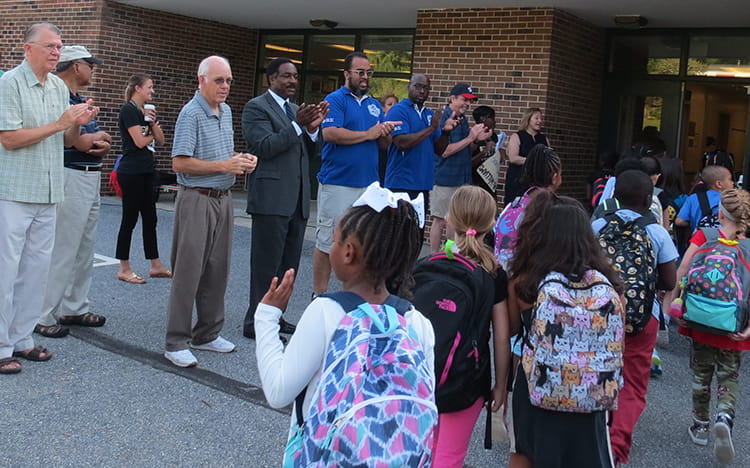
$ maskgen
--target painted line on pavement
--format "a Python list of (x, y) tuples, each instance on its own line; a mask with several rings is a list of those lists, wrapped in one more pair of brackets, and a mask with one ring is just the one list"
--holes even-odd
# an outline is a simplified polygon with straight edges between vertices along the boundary
[(187, 379), (238, 398), (253, 404), (258, 405), (282, 414), (291, 415), (291, 406), (279, 409), (271, 407), (267, 402), (261, 388), (257, 386), (236, 380), (206, 369), (198, 367), (190, 368), (181, 368), (173, 365), (164, 358), (162, 353), (154, 352), (112, 337), (90, 328), (78, 327), (71, 327), (70, 335), (99, 348), (148, 365), (158, 370), (170, 373)]

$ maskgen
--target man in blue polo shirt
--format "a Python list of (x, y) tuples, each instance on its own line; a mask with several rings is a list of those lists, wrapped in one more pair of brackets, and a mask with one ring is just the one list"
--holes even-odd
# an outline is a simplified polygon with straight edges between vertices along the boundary
[[(33, 331), (47, 337), (57, 338), (66, 336), (70, 330), (65, 325), (96, 327), (104, 325), (105, 317), (90, 312), (88, 295), (92, 279), (94, 250), (99, 213), (102, 158), (109, 152), (112, 139), (110, 135), (100, 129), (95, 120), (80, 126), (80, 135), (74, 144), (64, 149), (64, 200), (57, 205), (55, 237), (50, 270), (41, 317)], [(68, 87), (71, 105), (88, 102), (80, 95), (79, 91), (91, 85), (94, 67), (103, 63), (81, 45), (70, 45), (62, 48), (56, 73)]]
[(461, 185), (472, 184), (472, 169), (471, 158), (474, 142), (486, 140), (492, 132), (483, 124), (478, 124), (470, 128), (465, 115), (473, 101), (477, 99), (469, 85), (464, 83), (458, 83), (452, 88), (449, 102), (446, 106), (442, 118), (441, 127), (450, 118), (457, 120), (458, 124), (450, 133), (448, 145), (442, 153), (436, 153), (434, 157), (435, 163), (435, 185), (430, 195), (430, 202), (432, 221), (430, 232), (430, 246), (433, 253), (439, 251), (441, 247), (442, 231), (446, 228), (446, 236), (449, 240), (454, 236), (452, 231), (445, 221), (451, 196)]
[(392, 142), (389, 146), (385, 180), (385, 186), (395, 192), (404, 192), (409, 194), (410, 198), (415, 198), (420, 192), (424, 194), (424, 198), (428, 208), (429, 192), (434, 184), (435, 154), (442, 154), (448, 144), (450, 131), (458, 124), (455, 119), (447, 119), (441, 129), (440, 125), (444, 110), (433, 111), (423, 106), (431, 91), (429, 78), (423, 74), (415, 74), (410, 81), (407, 98), (393, 106), (388, 115), (389, 119), (401, 121), (401, 125), (396, 125), (392, 133)]
[(390, 142), (390, 136), (395, 122), (383, 120), (383, 111), (379, 101), (367, 95), (373, 71), (366, 55), (361, 52), (352, 52), (344, 59), (344, 71), (345, 85), (324, 98), (329, 104), (329, 113), (321, 125), (323, 140), (321, 169), (318, 175), (319, 185), (317, 202), (318, 208), (316, 235), (316, 248), (313, 254), (313, 292), (316, 296), (326, 291), (331, 271), (329, 254), (333, 239), (333, 229), (339, 217), (364, 191), (371, 183), (378, 180), (378, 146), (385, 148)]

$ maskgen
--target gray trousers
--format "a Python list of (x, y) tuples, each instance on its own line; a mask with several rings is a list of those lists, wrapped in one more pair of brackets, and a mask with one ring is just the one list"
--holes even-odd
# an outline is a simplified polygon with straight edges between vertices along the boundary
[(64, 201), (58, 204), (55, 232), (55, 240), (53, 249), (49, 277), (39, 324), (45, 326), (55, 325), (59, 316), (83, 315), (89, 311), (88, 294), (91, 286), (96, 232), (100, 208), (100, 197), (101, 173), (97, 171), (87, 172), (64, 168)]
[[(225, 309), (224, 300), (230, 268), (233, 230), (233, 210), (231, 194), (220, 198), (214, 198), (192, 190), (180, 190), (176, 198), (171, 260), (173, 275), (169, 300), (166, 339), (166, 351), (176, 351), (187, 349), (190, 343), (198, 345), (212, 341), (217, 338), (223, 326)], [(197, 323), (191, 327), (194, 305), (197, 312)]]

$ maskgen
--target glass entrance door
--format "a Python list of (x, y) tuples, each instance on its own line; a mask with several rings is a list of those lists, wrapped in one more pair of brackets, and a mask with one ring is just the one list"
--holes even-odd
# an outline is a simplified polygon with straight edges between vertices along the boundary
[(703, 166), (703, 155), (707, 152), (719, 150), (727, 151), (733, 155), (736, 175), (742, 171), (747, 138), (746, 131), (748, 119), (748, 91), (745, 86), (733, 84), (700, 83), (696, 84), (687, 84), (685, 89), (683, 135), (680, 142), (684, 168), (687, 174), (700, 171)]
[(664, 141), (669, 155), (674, 156), (678, 154), (678, 143), (680, 131), (680, 103), (681, 91), (679, 82), (654, 80), (612, 80), (608, 82), (603, 101), (600, 144), (602, 150), (614, 150), (621, 154), (625, 153), (633, 143), (642, 139), (644, 135), (657, 136)]

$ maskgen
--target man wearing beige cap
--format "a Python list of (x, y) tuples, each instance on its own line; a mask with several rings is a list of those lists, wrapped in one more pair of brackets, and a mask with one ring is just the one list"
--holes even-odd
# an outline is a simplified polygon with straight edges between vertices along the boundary
[[(64, 201), (58, 204), (54, 243), (49, 277), (41, 317), (34, 331), (44, 336), (55, 338), (67, 336), (69, 329), (63, 325), (96, 327), (104, 324), (105, 318), (90, 312), (88, 297), (92, 277), (94, 249), (100, 204), (100, 190), (102, 159), (109, 151), (112, 139), (110, 135), (100, 129), (94, 119), (80, 127), (80, 135), (72, 145), (64, 147)], [(104, 62), (94, 57), (84, 46), (71, 45), (62, 48), (55, 74), (67, 84), (69, 92), (69, 101), (72, 105), (87, 102), (78, 92), (91, 85), (94, 67)]]

